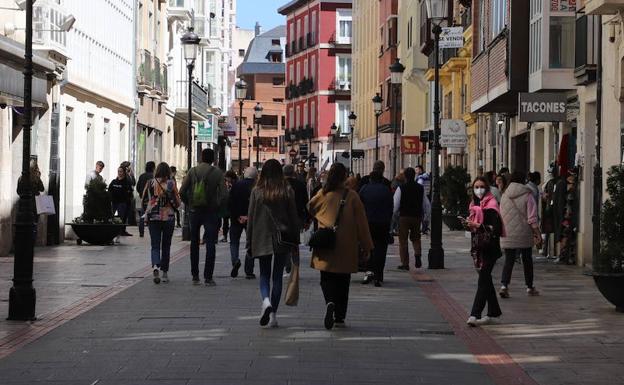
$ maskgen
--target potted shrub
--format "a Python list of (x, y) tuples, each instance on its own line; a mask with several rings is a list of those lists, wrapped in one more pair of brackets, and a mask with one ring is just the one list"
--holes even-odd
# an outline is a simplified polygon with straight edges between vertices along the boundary
[(84, 241), (91, 244), (98, 245), (105, 245), (112, 244), (114, 239), (123, 231), (124, 226), (122, 222), (119, 218), (113, 218), (111, 207), (111, 198), (106, 185), (102, 180), (93, 179), (87, 187), (86, 192), (83, 198), (83, 214), (77, 218), (70, 224), (77, 236), (77, 243), (80, 245)]
[(594, 280), (601, 294), (610, 302), (615, 305), (617, 311), (624, 312), (624, 191), (624, 165), (612, 166), (607, 175), (607, 187), (608, 199), (604, 202), (601, 212), (601, 219), (600, 250), (599, 255), (593, 257), (593, 274)]
[(440, 195), (443, 208), (443, 220), (449, 229), (453, 231), (463, 229), (461, 222), (457, 217), (459, 216), (466, 217), (468, 213), (468, 206), (470, 197), (467, 191), (470, 181), (470, 177), (465, 168), (458, 166), (448, 166), (440, 178)]

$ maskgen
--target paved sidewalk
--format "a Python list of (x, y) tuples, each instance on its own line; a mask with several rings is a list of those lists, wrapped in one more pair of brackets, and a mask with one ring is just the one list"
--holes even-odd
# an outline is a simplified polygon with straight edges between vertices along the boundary
[[(511, 298), (503, 300), (499, 298), (503, 313), (502, 324), (484, 327), (497, 344), (505, 350), (534, 380), (543, 385), (599, 384), (601, 385), (624, 384), (624, 315), (615, 311), (613, 306), (605, 300), (594, 285), (592, 277), (586, 274), (583, 268), (556, 264), (538, 259), (535, 264), (535, 285), (542, 293), (537, 297), (527, 297), (525, 290), (522, 265), (515, 266), (510, 287)], [(476, 290), (477, 277), (468, 251), (469, 243), (462, 232), (444, 232), (444, 239), (446, 270), (425, 270), (424, 273), (433, 279), (455, 300), (463, 307), (463, 314), (466, 319)], [(496, 289), (500, 287), (502, 260), (499, 260), (493, 273)]]
[[(35, 251), (34, 268), (34, 284), (37, 296), (36, 315), (38, 319), (45, 320), (52, 314), (110, 286), (119, 280), (126, 278), (132, 279), (133, 273), (149, 264), (149, 236), (140, 238), (136, 227), (129, 227), (129, 232), (136, 234), (131, 237), (121, 237), (121, 244), (113, 246), (94, 246), (86, 244), (79, 246), (73, 241), (67, 241), (64, 245), (49, 247), (37, 247)], [(23, 328), (30, 323), (7, 321), (9, 289), (12, 285), (13, 271), (13, 256), (0, 258), (0, 339)], [(174, 244), (172, 248), (174, 252), (186, 245)]]
[[(5, 384), (57, 383), (62, 384), (220, 384), (492, 384), (484, 369), (470, 353), (418, 286), (406, 273), (390, 269), (386, 275), (386, 287), (378, 288), (352, 283), (347, 329), (327, 331), (322, 326), (324, 307), (317, 272), (308, 267), (309, 253), (303, 257), (300, 303), (298, 307), (280, 306), (278, 329), (262, 329), (258, 324), (260, 300), (256, 281), (229, 278), (230, 264), (226, 244), (218, 244), (217, 287), (190, 286), (188, 259), (184, 258), (172, 266), (171, 283), (156, 286), (149, 279), (145, 279), (0, 361), (0, 376)], [(398, 265), (398, 258), (391, 257), (387, 266)]]

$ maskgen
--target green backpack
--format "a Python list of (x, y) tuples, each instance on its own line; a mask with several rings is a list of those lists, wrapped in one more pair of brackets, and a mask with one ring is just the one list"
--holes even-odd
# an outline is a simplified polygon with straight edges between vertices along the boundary
[[(206, 178), (202, 179), (199, 179), (195, 168), (195, 174), (193, 178), (194, 182), (192, 192), (191, 206), (197, 208), (205, 208), (209, 206), (208, 196), (206, 184)], [(206, 177), (215, 169), (211, 168)]]

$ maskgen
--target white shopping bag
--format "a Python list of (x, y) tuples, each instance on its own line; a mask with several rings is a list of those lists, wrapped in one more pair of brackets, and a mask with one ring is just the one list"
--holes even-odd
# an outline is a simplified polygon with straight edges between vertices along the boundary
[(37, 214), (42, 215), (54, 215), (56, 214), (54, 202), (53, 197), (45, 194), (35, 196), (35, 199)]

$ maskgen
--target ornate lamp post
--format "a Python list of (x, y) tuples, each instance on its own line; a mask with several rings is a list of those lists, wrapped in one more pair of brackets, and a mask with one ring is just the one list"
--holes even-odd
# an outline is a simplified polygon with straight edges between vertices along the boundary
[(394, 63), (389, 67), (391, 74), (391, 82), (393, 89), (394, 100), (394, 104), (393, 139), (393, 161), (392, 176), (394, 177), (397, 172), (397, 146), (397, 138), (399, 130), (399, 110), (398, 106), (399, 102), (399, 87), (402, 82), (402, 73), (404, 72), (405, 68), (400, 62), (398, 58), (396, 58)]
[(263, 108), (259, 102), (258, 102), (254, 108), (254, 115), (256, 126), (256, 167), (259, 168), (260, 166), (260, 161), (259, 157), (260, 153), (260, 120), (261, 122)]
[[(181, 43), (183, 47), (184, 57), (187, 64), (188, 75), (187, 104), (188, 109), (187, 128), (187, 172), (189, 172), (192, 166), (192, 149), (193, 145), (192, 128), (192, 86), (194, 65), (197, 57), (200, 40), (199, 36), (193, 32), (193, 27), (189, 27), (186, 33), (181, 38)], [(190, 232), (188, 211), (185, 207), (184, 220), (182, 235), (183, 240), (190, 240)]]
[(242, 141), (243, 111), (244, 101), (247, 95), (247, 83), (241, 78), (235, 85), (236, 93), (236, 97), (239, 101), (240, 112), (239, 115), (239, 157), (238, 155), (239, 165), (238, 169), (239, 173), (239, 177), (243, 175), (242, 154)]
[(350, 151), (349, 155), (350, 163), (350, 172), (353, 173), (353, 139), (356, 121), (357, 117), (353, 111), (352, 110), (349, 116), (348, 115), (350, 127)]
[(332, 164), (334, 163), (335, 159), (335, 147), (337, 131), (337, 127), (335, 123), (335, 122), (331, 124), (330, 131), (332, 139)]
[(375, 161), (379, 161), (379, 117), (382, 112), (382, 104), (383, 100), (380, 94), (381, 93), (377, 93), (372, 99), (374, 110), (376, 121), (376, 125), (375, 148)]
[(444, 252), (442, 242), (442, 207), (440, 199), (440, 177), (439, 162), (440, 144), (439, 140), (441, 131), (440, 126), (440, 115), (439, 86), (440, 82), (439, 71), (439, 46), (440, 34), (442, 30), (440, 23), (447, 18), (448, 6), (448, 0), (426, 0), (426, 6), (428, 17), (431, 21), (433, 26), (434, 40), (434, 105), (433, 109), (434, 117), (434, 133), (432, 153), (432, 172), (433, 176), (432, 197), (431, 228), (431, 245), (428, 257), (428, 269), (444, 269)]

